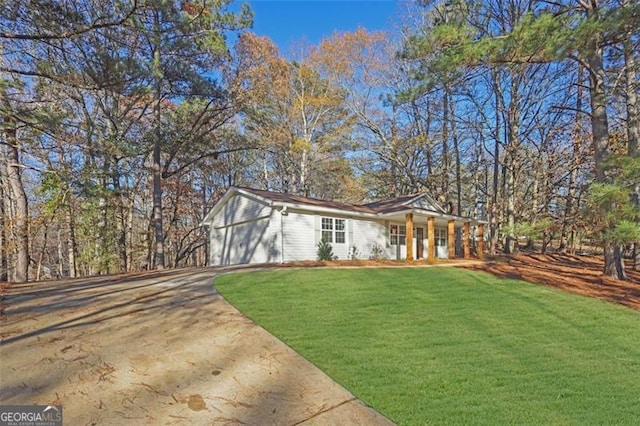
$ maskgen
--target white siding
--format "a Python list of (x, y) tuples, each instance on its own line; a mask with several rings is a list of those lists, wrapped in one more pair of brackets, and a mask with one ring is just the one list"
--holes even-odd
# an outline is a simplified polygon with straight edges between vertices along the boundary
[(412, 207), (419, 208), (427, 210), (436, 211), (441, 211), (442, 209), (438, 206), (431, 203), (427, 199), (423, 198), (420, 199), (412, 203), (411, 204)]
[(445, 211), (436, 201), (427, 196), (423, 196), (411, 203), (411, 206), (414, 207), (423, 209), (427, 210), (443, 212), (444, 213)]
[(313, 260), (317, 259), (317, 251), (315, 243), (315, 215), (292, 211), (288, 211), (286, 215), (282, 217), (283, 233), (284, 261)]
[(269, 225), (273, 234), (275, 234), (274, 239), (274, 244), (275, 244), (273, 249), (277, 259), (269, 261), (272, 262), (276, 262), (280, 263), (284, 262), (283, 252), (283, 248), (282, 227), (284, 218), (280, 211), (274, 209), (270, 219)]
[(332, 242), (333, 253), (339, 259), (348, 259), (350, 247), (355, 243), (361, 253), (362, 258), (368, 257), (370, 249), (365, 253), (360, 245), (355, 241), (357, 233), (353, 227), (359, 221), (350, 219), (348, 217), (323, 214), (316, 214), (290, 210), (283, 218), (284, 240), (284, 261), (311, 260), (317, 260), (317, 245), (321, 237), (321, 218), (325, 217), (336, 219), (344, 219), (346, 227), (345, 232), (345, 243), (340, 243)]
[(220, 238), (219, 234), (217, 230), (210, 226), (209, 229), (209, 266), (217, 266), (221, 264), (221, 250), (223, 246), (223, 243)]
[(280, 247), (278, 241), (278, 228), (271, 223), (271, 216), (279, 216), (278, 212), (266, 205), (238, 194), (228, 201), (212, 220), (210, 227), (210, 265), (224, 265), (258, 263), (271, 263), (280, 261)]
[(222, 265), (268, 263), (279, 262), (279, 254), (277, 233), (269, 225), (269, 217), (258, 220), (212, 230), (211, 265)]
[(360, 258), (367, 259), (372, 256), (372, 251), (375, 244), (383, 249), (383, 257), (391, 258), (391, 252), (390, 252), (387, 240), (386, 228), (384, 222), (353, 219), (351, 222), (353, 226), (353, 243), (350, 245), (355, 245), (360, 253)]
[(236, 194), (228, 200), (219, 212), (215, 216), (212, 221), (211, 226), (215, 228), (222, 226), (226, 226), (268, 215), (271, 213), (271, 207), (240, 194)]

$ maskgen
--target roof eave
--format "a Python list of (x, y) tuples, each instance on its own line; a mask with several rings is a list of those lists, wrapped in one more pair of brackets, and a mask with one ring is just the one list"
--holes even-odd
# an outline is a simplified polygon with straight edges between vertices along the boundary
[[(307, 204), (284, 201), (277, 201), (271, 200), (244, 189), (231, 186), (212, 208), (198, 226), (208, 226), (214, 217), (222, 208), (227, 201), (236, 194), (240, 194), (274, 208), (289, 208), (308, 212), (334, 214), (345, 216), (356, 217), (371, 219), (385, 219), (398, 214), (415, 213), (464, 222), (468, 222), (474, 225), (483, 224), (487, 224), (488, 222), (466, 217), (458, 216), (430, 210), (411, 208), (401, 209), (388, 212), (363, 212), (355, 210), (318, 206)], [(422, 194), (410, 200), (412, 201), (425, 195), (430, 198), (427, 194)]]
[(207, 214), (203, 220), (199, 224), (200, 227), (209, 225), (213, 218), (222, 208), (230, 198), (237, 194), (243, 195), (247, 197), (266, 204), (272, 207), (273, 202), (258, 195), (240, 188), (234, 186), (230, 186), (227, 190), (224, 195), (220, 198)]
[(209, 211), (200, 223), (199, 225), (200, 227), (204, 226), (208, 226), (212, 219), (217, 213), (221, 208), (221, 207), (238, 189), (234, 187), (229, 187), (225, 193), (214, 205)]
[(409, 213), (418, 214), (422, 214), (428, 216), (438, 217), (446, 219), (459, 221), (462, 222), (468, 222), (474, 225), (483, 224), (487, 224), (488, 222), (475, 219), (471, 217), (466, 217), (438, 212), (436, 211), (422, 209), (410, 208), (410, 209), (391, 211), (393, 212), (387, 212), (379, 213), (378, 217), (382, 218), (389, 217), (399, 214), (405, 214)]
[(323, 213), (329, 213), (341, 215), (346, 216), (353, 216), (371, 218), (377, 218), (377, 214), (373, 213), (361, 212), (354, 210), (340, 209), (328, 207), (316, 206), (306, 204), (294, 203), (282, 201), (277, 201), (272, 203), (274, 207), (285, 207), (300, 210), (312, 212)]

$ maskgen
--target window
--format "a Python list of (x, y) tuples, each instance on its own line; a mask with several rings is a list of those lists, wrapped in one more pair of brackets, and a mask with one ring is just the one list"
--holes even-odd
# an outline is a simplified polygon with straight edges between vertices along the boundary
[(345, 230), (346, 228), (344, 219), (335, 219), (335, 242), (338, 243), (344, 244), (346, 240), (345, 235)]
[(333, 219), (331, 218), (322, 218), (322, 239), (328, 242), (333, 242)]
[(344, 244), (346, 241), (346, 223), (345, 219), (338, 219), (322, 217), (321, 220), (321, 235), (323, 239), (330, 243)]
[(435, 243), (436, 247), (443, 247), (447, 246), (447, 230), (445, 229), (440, 228), (436, 228), (434, 238), (435, 236)]
[(406, 245), (406, 226), (402, 225), (390, 225), (390, 245)]

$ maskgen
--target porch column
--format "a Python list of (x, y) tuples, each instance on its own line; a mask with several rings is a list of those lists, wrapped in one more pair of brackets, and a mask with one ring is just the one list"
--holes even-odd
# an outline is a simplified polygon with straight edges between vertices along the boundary
[(427, 261), (431, 262), (435, 261), (435, 217), (428, 217), (427, 221), (428, 243), (428, 254)]
[(464, 223), (463, 232), (463, 247), (464, 259), (470, 259), (470, 225), (469, 221)]
[(478, 227), (478, 238), (477, 255), (478, 259), (483, 259), (484, 253), (484, 224), (479, 224)]
[(414, 261), (413, 250), (413, 214), (408, 212), (405, 216), (406, 230), (406, 260), (410, 261)]
[(455, 224), (454, 220), (449, 220), (448, 223), (448, 239), (447, 237), (448, 245), (448, 255), (449, 259), (454, 259), (455, 257)]

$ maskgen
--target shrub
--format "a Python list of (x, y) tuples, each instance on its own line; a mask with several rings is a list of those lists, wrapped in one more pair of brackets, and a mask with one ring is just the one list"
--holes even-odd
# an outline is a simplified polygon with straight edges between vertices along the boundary
[(349, 250), (348, 257), (351, 260), (357, 260), (360, 258), (361, 254), (359, 251), (359, 250), (356, 245), (352, 245)]
[(329, 261), (338, 258), (334, 256), (332, 247), (330, 243), (324, 238), (318, 243), (317, 257), (319, 261)]
[(372, 246), (370, 258), (372, 260), (378, 261), (381, 260), (385, 258), (383, 249), (380, 245), (376, 244)]

